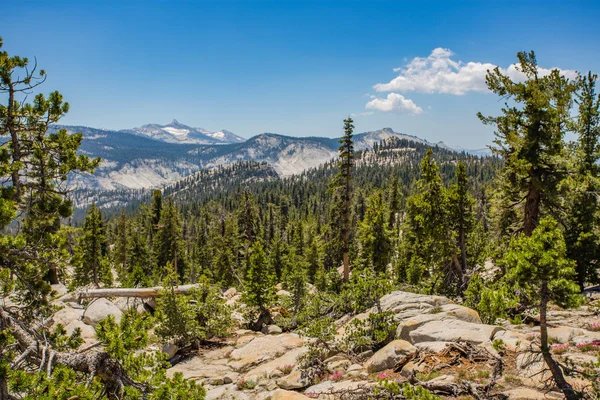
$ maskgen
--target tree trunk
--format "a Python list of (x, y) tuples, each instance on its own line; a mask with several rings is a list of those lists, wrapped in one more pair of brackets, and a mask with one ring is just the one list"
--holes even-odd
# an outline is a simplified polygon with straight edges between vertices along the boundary
[(47, 274), (47, 278), (51, 285), (59, 284), (60, 282), (58, 278), (58, 274), (57, 269), (55, 265), (50, 265)]
[(0, 378), (0, 400), (10, 400), (14, 399), (13, 397), (9, 395), (7, 386), (7, 382), (5, 377), (1, 377), (3, 378)]
[(563, 393), (567, 400), (576, 400), (579, 398), (576, 394), (572, 387), (565, 379), (562, 371), (559, 365), (552, 357), (548, 344), (547, 317), (548, 287), (548, 283), (545, 279), (542, 283), (541, 292), (540, 317), (540, 336), (542, 356), (551, 373), (556, 384)]
[(539, 181), (534, 177), (532, 179), (532, 183), (529, 188), (529, 191), (526, 197), (525, 209), (524, 210), (523, 231), (525, 235), (530, 236), (532, 235), (533, 231), (538, 224), (539, 218), (540, 206), (541, 194), (539, 190), (536, 186), (534, 182)]

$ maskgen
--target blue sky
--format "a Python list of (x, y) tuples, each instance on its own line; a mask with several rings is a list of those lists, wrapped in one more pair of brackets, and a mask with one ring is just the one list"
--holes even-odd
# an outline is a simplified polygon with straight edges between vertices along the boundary
[(600, 2), (556, 1), (424, 1), (420, 2), (352, 1), (114, 1), (2, 1), (0, 33), (9, 53), (36, 58), (49, 75), (43, 91), (60, 90), (72, 106), (63, 123), (109, 128), (127, 128), (149, 123), (166, 123), (175, 118), (182, 123), (211, 130), (227, 129), (247, 138), (266, 131), (297, 136), (340, 136), (343, 118), (353, 114), (358, 132), (388, 127), (400, 132), (474, 149), (491, 143), (494, 133), (477, 120), (476, 111), (496, 115), (503, 103), (480, 87), (487, 64), (509, 69), (518, 51), (535, 49), (542, 68), (600, 72)]

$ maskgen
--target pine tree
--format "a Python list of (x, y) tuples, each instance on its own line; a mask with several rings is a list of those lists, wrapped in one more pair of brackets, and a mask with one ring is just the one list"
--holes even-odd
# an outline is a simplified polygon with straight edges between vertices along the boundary
[(458, 162), (456, 169), (456, 182), (451, 188), (449, 193), (450, 215), (451, 227), (455, 234), (455, 238), (459, 254), (458, 260), (454, 259), (453, 262), (458, 265), (457, 270), (460, 276), (459, 287), (459, 292), (462, 292), (466, 285), (465, 276), (468, 266), (467, 253), (468, 255), (468, 237), (474, 228), (474, 214), (472, 209), (474, 201), (468, 190), (468, 180), (466, 172), (466, 165), (462, 162)]
[(269, 323), (271, 319), (269, 308), (275, 297), (274, 282), (274, 275), (269, 266), (262, 244), (258, 241), (253, 244), (251, 250), (248, 265), (246, 271), (244, 283), (244, 290), (242, 294), (242, 301), (249, 306), (258, 308), (260, 314), (258, 319), (255, 323), (251, 324), (252, 329), (256, 330), (260, 330), (264, 324)]
[(573, 278), (571, 264), (566, 257), (564, 240), (554, 221), (547, 219), (541, 220), (543, 213), (557, 214), (561, 184), (567, 175), (568, 168), (563, 137), (570, 124), (573, 97), (578, 85), (561, 74), (559, 70), (553, 70), (547, 75), (541, 76), (537, 64), (535, 54), (521, 52), (517, 55), (519, 62), (516, 68), (526, 76), (525, 82), (515, 82), (496, 68), (487, 75), (486, 82), (489, 89), (503, 98), (512, 100), (516, 105), (504, 107), (502, 117), (484, 117), (481, 113), (477, 114), (483, 122), (497, 126), (494, 152), (504, 158), (505, 164), (501, 171), (501, 192), (504, 197), (503, 202), (519, 209), (517, 213), (521, 218), (518, 238), (513, 241), (506, 256), (507, 265), (518, 265), (512, 271), (515, 280), (525, 287), (529, 296), (537, 295), (540, 301), (540, 323), (543, 358), (550, 370), (556, 383), (569, 400), (577, 398), (572, 388), (565, 380), (561, 369), (553, 359), (548, 347), (546, 320), (546, 310), (548, 301), (552, 300), (569, 305), (577, 287), (569, 279)]
[(558, 186), (567, 173), (563, 138), (569, 121), (573, 94), (577, 88), (576, 84), (561, 74), (560, 70), (553, 70), (547, 75), (541, 77), (534, 52), (520, 52), (517, 56), (519, 61), (516, 68), (528, 78), (523, 82), (516, 82), (496, 68), (488, 73), (485, 81), (490, 91), (505, 99), (513, 100), (514, 105), (506, 105), (503, 109), (503, 115), (498, 117), (484, 117), (481, 113), (477, 114), (484, 124), (496, 125), (496, 138), (493, 152), (504, 159), (505, 165), (501, 172), (502, 191), (512, 207), (519, 207), (522, 218), (520, 229), (527, 235), (531, 235), (537, 224), (544, 208), (549, 209), (557, 205)]
[(158, 228), (160, 221), (162, 209), (162, 192), (159, 190), (154, 190), (152, 193), (152, 199), (150, 211), (151, 211), (151, 221), (153, 229), (155, 233)]
[(357, 238), (359, 249), (359, 259), (362, 267), (371, 269), (377, 273), (386, 273), (391, 256), (391, 243), (390, 234), (387, 228), (388, 221), (386, 217), (387, 212), (381, 191), (376, 191), (369, 198), (364, 220), (360, 223)]
[(597, 234), (598, 226), (598, 210), (600, 206), (596, 193), (600, 187), (598, 162), (600, 155), (600, 96), (596, 94), (595, 87), (597, 76), (591, 73), (580, 80), (580, 89), (576, 96), (579, 110), (575, 126), (578, 137), (578, 141), (571, 158), (574, 162), (572, 168), (574, 172), (568, 180), (566, 185), (570, 194), (567, 198), (567, 210), (565, 239), (567, 244), (567, 253), (570, 258), (576, 261), (577, 281), (582, 290), (587, 282), (598, 282), (597, 272), (600, 256), (600, 241)]
[(129, 221), (126, 215), (122, 211), (117, 219), (115, 227), (114, 252), (114, 261), (122, 282), (129, 272), (130, 272), (128, 263), (129, 259), (129, 250), (130, 246), (129, 241), (129, 233), (130, 229), (129, 225)]
[(400, 213), (400, 202), (401, 194), (398, 179), (396, 175), (393, 175), (389, 187), (389, 203), (388, 210), (389, 208), (388, 227), (389, 230), (393, 230), (397, 225), (397, 219)]
[(354, 130), (353, 120), (350, 118), (344, 119), (344, 135), (340, 140), (338, 167), (338, 172), (331, 183), (330, 190), (333, 196), (333, 202), (332, 223), (341, 243), (341, 247), (344, 267), (343, 276), (344, 281), (348, 281), (350, 272), (349, 256), (350, 246), (351, 224), (351, 202), (352, 190), (351, 181), (354, 162), (353, 129)]
[(559, 365), (552, 357), (549, 346), (547, 324), (547, 308), (550, 301), (566, 308), (578, 305), (581, 300), (578, 287), (572, 280), (575, 276), (574, 263), (566, 257), (566, 247), (563, 236), (557, 224), (552, 218), (544, 217), (530, 235), (520, 234), (512, 240), (501, 262), (507, 270), (505, 281), (511, 286), (513, 293), (519, 293), (523, 304), (540, 308), (540, 329), (541, 351), (544, 360), (551, 372), (557, 385), (569, 400), (579, 398), (574, 392), (571, 386), (565, 379)]
[(181, 281), (185, 279), (186, 269), (185, 253), (183, 250), (183, 231), (181, 217), (179, 212), (173, 200), (168, 198), (162, 205), (160, 216), (153, 242), (155, 259), (159, 268), (166, 266), (168, 263), (172, 263)]
[(421, 162), (421, 176), (417, 183), (417, 192), (407, 199), (406, 220), (406, 227), (402, 245), (404, 249), (402, 269), (399, 274), (401, 279), (405, 275), (410, 283), (415, 284), (419, 282), (429, 267), (437, 274), (443, 274), (446, 280), (452, 280), (453, 276), (448, 267), (452, 265), (451, 256), (453, 249), (450, 235), (448, 193), (444, 186), (436, 163), (432, 157), (433, 153), (430, 148)]
[(88, 210), (83, 227), (83, 233), (79, 240), (78, 250), (81, 254), (76, 265), (75, 274), (75, 281), (82, 286), (92, 282), (98, 288), (101, 281), (109, 286), (112, 282), (112, 275), (106, 259), (106, 252), (107, 244), (105, 230), (102, 218), (101, 210), (92, 204)]

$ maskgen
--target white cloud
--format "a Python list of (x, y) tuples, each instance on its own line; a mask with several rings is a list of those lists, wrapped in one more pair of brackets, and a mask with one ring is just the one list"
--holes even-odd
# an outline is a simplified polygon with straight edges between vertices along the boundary
[(420, 114), (423, 110), (412, 101), (397, 93), (389, 93), (386, 98), (378, 98), (374, 96), (371, 96), (372, 100), (366, 104), (365, 109), (376, 110), (386, 112), (396, 112), (412, 114)]
[[(488, 92), (485, 82), (487, 71), (496, 68), (495, 64), (471, 61), (466, 63), (451, 58), (454, 54), (451, 50), (442, 48), (435, 48), (428, 57), (416, 57), (403, 67), (395, 68), (393, 72), (399, 72), (399, 75), (388, 83), (381, 83), (374, 85), (374, 89), (379, 92), (407, 92), (442, 93), (456, 95), (463, 95), (469, 92)], [(506, 74), (514, 80), (520, 81), (525, 79), (525, 75), (519, 71), (516, 65), (512, 64), (506, 69), (500, 68), (502, 72)], [(571, 78), (576, 77), (576, 72), (571, 70), (560, 70), (564, 75)], [(548, 75), (552, 69), (538, 67), (540, 75)]]

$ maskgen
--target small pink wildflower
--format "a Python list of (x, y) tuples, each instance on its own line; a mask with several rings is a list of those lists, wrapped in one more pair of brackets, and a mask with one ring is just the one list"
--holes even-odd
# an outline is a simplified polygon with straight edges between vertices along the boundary
[(380, 372), (382, 373), (378, 374), (376, 378), (379, 380), (387, 379), (390, 378), (391, 375), (385, 372)]
[(600, 322), (593, 322), (588, 325), (588, 329), (595, 332), (600, 331)]
[(343, 377), (343, 373), (341, 371), (337, 371), (329, 376), (329, 379), (335, 382), (336, 382), (340, 381)]
[(579, 350), (583, 352), (592, 351), (596, 351), (600, 350), (600, 341), (592, 341), (590, 342), (581, 343), (577, 344), (578, 351)]
[(565, 353), (568, 349), (569, 348), (569, 344), (554, 344), (550, 346), (551, 351), (556, 354), (561, 354)]

